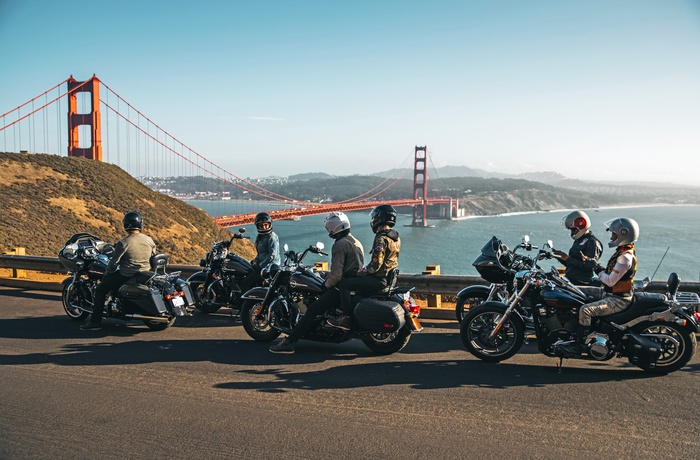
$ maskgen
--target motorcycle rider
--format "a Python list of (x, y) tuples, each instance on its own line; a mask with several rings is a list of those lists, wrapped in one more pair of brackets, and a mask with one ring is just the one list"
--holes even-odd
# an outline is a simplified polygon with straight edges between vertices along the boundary
[(327, 321), (329, 325), (347, 330), (351, 327), (352, 321), (351, 317), (354, 306), (351, 301), (351, 291), (355, 291), (359, 296), (368, 295), (380, 291), (388, 286), (390, 275), (397, 269), (401, 242), (398, 232), (392, 228), (396, 222), (397, 213), (393, 206), (386, 204), (375, 207), (370, 214), (370, 225), (375, 235), (371, 251), (371, 261), (358, 272), (358, 277), (344, 279), (339, 285), (343, 314), (335, 318), (331, 318)]
[[(607, 230), (611, 232), (611, 238), (607, 246), (616, 249), (605, 267), (597, 264), (594, 270), (603, 284), (601, 299), (584, 305), (579, 309), (579, 325), (578, 338), (575, 342), (564, 344), (559, 348), (567, 355), (579, 356), (583, 350), (586, 339), (590, 332), (590, 328), (593, 316), (605, 316), (620, 312), (628, 307), (633, 297), (633, 284), (637, 266), (637, 261), (634, 244), (639, 236), (639, 227), (636, 221), (630, 218), (619, 217), (605, 223)], [(583, 260), (588, 263), (588, 257), (584, 255)]]
[[(591, 221), (589, 217), (585, 212), (578, 210), (570, 213), (562, 219), (562, 224), (570, 231), (570, 235), (574, 242), (568, 254), (558, 250), (552, 251), (552, 255), (561, 263), (566, 267), (565, 271), (565, 275), (574, 285), (591, 286), (599, 286), (598, 280), (594, 280), (594, 269), (603, 250), (601, 242), (595, 237), (590, 229), (591, 225)], [(583, 260), (583, 256), (586, 256), (586, 261)]]
[(336, 286), (343, 278), (355, 276), (364, 264), (364, 250), (362, 245), (350, 232), (350, 222), (347, 216), (342, 212), (332, 212), (324, 219), (324, 225), (330, 237), (335, 240), (332, 247), (330, 272), (324, 283), (325, 291), (316, 301), (309, 305), (306, 312), (287, 337), (270, 346), (269, 350), (274, 353), (284, 353), (289, 354), (294, 353), (294, 344), (312, 328), (318, 316), (340, 304), (340, 293)]
[(84, 330), (100, 330), (104, 304), (108, 293), (118, 289), (128, 280), (140, 272), (151, 270), (150, 259), (155, 253), (156, 245), (150, 237), (142, 233), (143, 225), (142, 215), (135, 211), (125, 213), (122, 221), (124, 230), (129, 234), (114, 246), (114, 252), (101, 281), (95, 289), (93, 308), (91, 318), (85, 321), (80, 328)]
[(263, 279), (261, 273), (269, 264), (281, 264), (281, 258), (279, 248), (279, 239), (272, 227), (272, 217), (266, 212), (260, 212), (255, 217), (254, 223), (257, 231), (255, 243), (257, 254), (255, 258), (249, 262), (253, 265), (253, 271), (244, 278), (241, 283), (242, 292), (245, 292), (254, 287), (262, 284)]

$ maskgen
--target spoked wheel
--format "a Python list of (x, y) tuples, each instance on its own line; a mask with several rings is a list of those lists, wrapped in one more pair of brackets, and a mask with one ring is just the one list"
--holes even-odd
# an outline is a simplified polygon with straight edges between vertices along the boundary
[(264, 342), (270, 342), (279, 336), (281, 332), (279, 330), (272, 328), (271, 323), (274, 319), (274, 311), (270, 316), (269, 322), (267, 312), (263, 310), (262, 300), (250, 299), (252, 300), (246, 300), (241, 310), (240, 315), (241, 321), (245, 330), (250, 337), (257, 341)]
[(216, 301), (216, 294), (211, 290), (207, 290), (203, 282), (191, 282), (190, 287), (194, 297), (195, 307), (203, 313), (209, 314), (210, 313), (214, 313), (219, 310), (221, 306)]
[(505, 308), (486, 304), (471, 310), (465, 317), (461, 324), (460, 333), (461, 340), (468, 351), (480, 359), (491, 362), (498, 362), (510, 358), (521, 348), (524, 338), (524, 324), (517, 316), (512, 315), (503, 323), (498, 331), (491, 337), (493, 331), (504, 314)]
[(85, 297), (87, 289), (83, 289), (81, 285), (65, 284), (62, 291), (62, 301), (63, 307), (68, 317), (75, 321), (80, 321), (85, 319), (90, 313), (80, 308), (87, 304)]
[(661, 355), (658, 360), (655, 367), (651, 368), (644, 366), (639, 366), (647, 372), (658, 374), (664, 374), (676, 371), (684, 367), (692, 358), (695, 352), (697, 345), (697, 340), (695, 334), (676, 324), (672, 323), (656, 324), (658, 323), (645, 323), (634, 329), (646, 338), (659, 344), (661, 351)]
[(476, 292), (467, 296), (463, 296), (457, 299), (455, 313), (457, 321), (461, 324), (461, 323), (468, 312), (473, 308), (485, 302), (488, 297), (488, 290), (483, 292)]
[(173, 325), (177, 317), (172, 317), (166, 322), (150, 320), (143, 320), (143, 322), (150, 330), (155, 331), (161, 331), (166, 329)]
[(378, 333), (372, 334), (368, 337), (362, 339), (365, 345), (374, 352), (380, 355), (387, 355), (395, 353), (403, 349), (407, 344), (409, 342), (411, 333), (406, 325), (397, 331), (392, 333)]

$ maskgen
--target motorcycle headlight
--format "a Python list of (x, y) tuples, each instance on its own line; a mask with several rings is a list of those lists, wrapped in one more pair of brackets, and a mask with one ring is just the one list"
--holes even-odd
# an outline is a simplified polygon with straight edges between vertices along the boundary
[(199, 264), (200, 267), (205, 267), (206, 265), (206, 259), (200, 259)]

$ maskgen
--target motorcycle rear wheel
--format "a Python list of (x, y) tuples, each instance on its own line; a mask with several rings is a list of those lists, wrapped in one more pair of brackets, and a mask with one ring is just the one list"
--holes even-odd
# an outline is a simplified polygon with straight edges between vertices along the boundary
[(241, 309), (240, 316), (243, 326), (248, 335), (255, 340), (261, 342), (269, 342), (278, 337), (282, 333), (278, 330), (273, 328), (267, 319), (265, 314), (259, 315), (263, 307), (263, 300), (251, 299), (245, 301)]
[(69, 318), (75, 321), (81, 321), (88, 317), (90, 313), (85, 311), (80, 308), (85, 302), (84, 296), (79, 286), (64, 284), (62, 292), (62, 302), (64, 310)]
[(411, 333), (407, 326), (403, 326), (400, 330), (390, 334), (380, 333), (372, 334), (368, 337), (361, 339), (367, 347), (374, 352), (380, 355), (389, 355), (400, 351), (406, 346), (410, 339)]
[(221, 306), (212, 302), (212, 298), (204, 292), (204, 284), (199, 282), (191, 282), (190, 287), (194, 297), (194, 302), (197, 309), (203, 313), (207, 314), (214, 313), (219, 310)]
[(644, 371), (655, 374), (667, 374), (681, 369), (691, 360), (696, 350), (697, 344), (696, 334), (674, 323), (643, 323), (634, 328), (636, 333), (643, 334), (661, 334), (671, 336), (679, 342), (678, 346), (671, 340), (654, 337), (646, 337), (659, 344), (662, 351), (655, 367), (651, 368), (644, 366), (640, 366)]
[(149, 320), (143, 320), (143, 322), (150, 330), (155, 331), (161, 331), (166, 329), (173, 325), (177, 317), (170, 317), (168, 322), (164, 322)]
[(503, 323), (501, 328), (493, 338), (489, 337), (499, 319), (504, 313), (505, 309), (498, 306), (486, 304), (472, 309), (465, 317), (460, 327), (460, 337), (465, 348), (472, 354), (483, 361), (492, 362), (498, 362), (508, 359), (517, 353), (523, 344), (525, 325), (514, 313)]

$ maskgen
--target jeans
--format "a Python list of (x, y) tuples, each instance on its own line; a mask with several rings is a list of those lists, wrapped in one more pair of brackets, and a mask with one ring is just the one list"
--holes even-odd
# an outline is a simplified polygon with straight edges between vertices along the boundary
[(309, 305), (306, 312), (299, 321), (289, 335), (288, 338), (291, 342), (296, 342), (309, 332), (314, 325), (318, 323), (317, 317), (338, 306), (340, 302), (340, 296), (339, 291), (335, 288), (331, 288), (322, 294), (319, 299)]
[(111, 291), (118, 290), (130, 277), (122, 275), (119, 271), (105, 274), (95, 290), (93, 306), (93, 310), (90, 323), (97, 324), (101, 323), (102, 316), (107, 294)]

